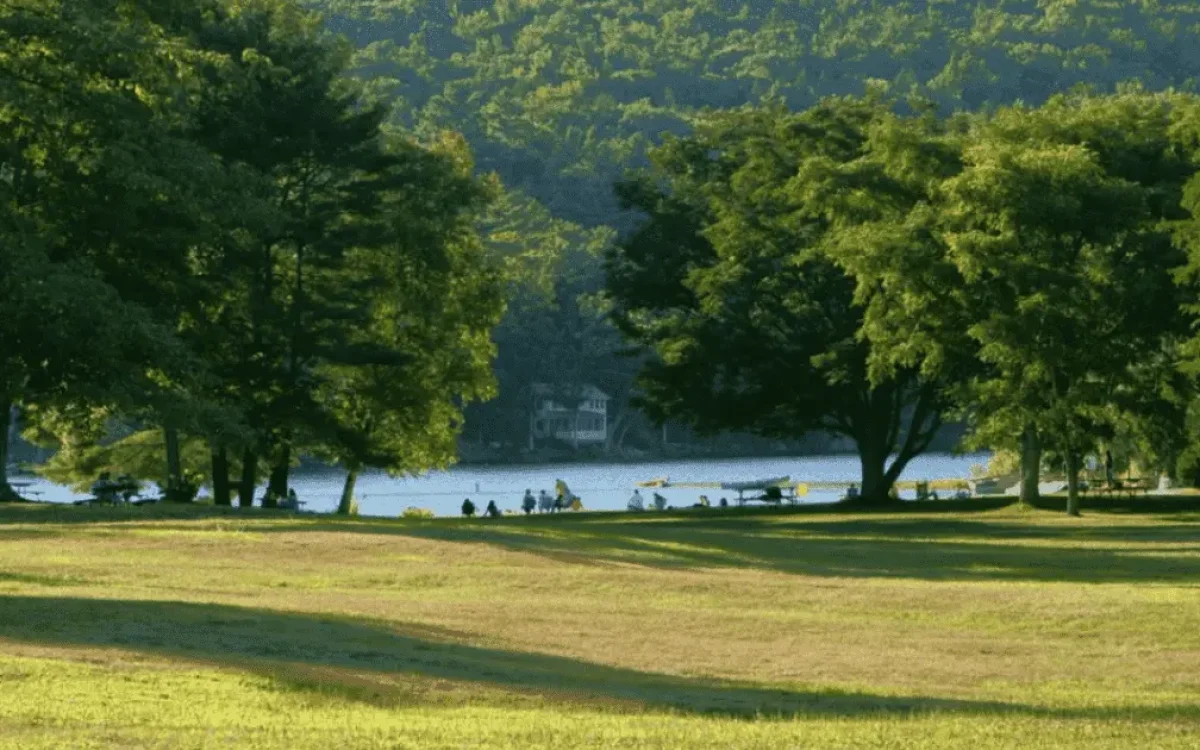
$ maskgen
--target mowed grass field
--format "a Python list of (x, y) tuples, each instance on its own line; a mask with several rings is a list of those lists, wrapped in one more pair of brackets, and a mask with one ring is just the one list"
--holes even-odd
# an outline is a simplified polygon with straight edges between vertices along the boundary
[(584, 514), (485, 521), (348, 519), (199, 508), (92, 509), (28, 506), (0, 507), (0, 748), (555, 748), (1141, 748), (1200, 748), (1200, 513), (1165, 502), (1133, 508), (1087, 511), (1081, 520), (1044, 510), (1005, 508), (879, 514), (761, 511), (629, 515)]

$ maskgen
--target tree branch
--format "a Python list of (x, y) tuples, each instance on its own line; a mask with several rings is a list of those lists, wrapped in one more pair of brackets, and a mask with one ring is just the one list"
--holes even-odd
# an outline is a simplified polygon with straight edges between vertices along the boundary
[[(941, 416), (937, 406), (939, 399), (938, 389), (932, 384), (927, 383), (920, 386), (918, 398), (914, 410), (911, 422), (903, 443), (897, 453), (896, 459), (888, 469), (887, 475), (893, 482), (912, 459), (927, 449), (941, 424)], [(928, 420), (929, 426), (923, 429)]]

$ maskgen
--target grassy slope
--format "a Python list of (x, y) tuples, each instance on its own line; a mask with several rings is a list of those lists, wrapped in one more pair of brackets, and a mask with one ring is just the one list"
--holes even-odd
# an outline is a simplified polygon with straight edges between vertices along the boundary
[(354, 521), (145, 508), (132, 511), (7, 507), (0, 517), (0, 747), (513, 747), (1044, 747), (1195, 747), (1200, 741), (1200, 512), (1167, 515), (1091, 512), (1079, 521), (1041, 510), (879, 515), (737, 512), (718, 518), (602, 515), (486, 521)]

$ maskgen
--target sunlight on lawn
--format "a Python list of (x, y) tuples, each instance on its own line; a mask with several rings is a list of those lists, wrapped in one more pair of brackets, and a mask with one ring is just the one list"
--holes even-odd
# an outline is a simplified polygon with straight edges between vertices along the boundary
[(7, 747), (590, 747), (963, 747), (1194, 747), (1200, 739), (1200, 592), (1196, 526), (1169, 516), (1092, 513), (1070, 524), (1047, 512), (911, 513), (896, 515), (769, 514), (635, 519), (626, 516), (415, 522), (258, 514), (230, 520), (213, 510), (131, 516), (2, 509), (0, 521), (0, 658), (0, 746)]

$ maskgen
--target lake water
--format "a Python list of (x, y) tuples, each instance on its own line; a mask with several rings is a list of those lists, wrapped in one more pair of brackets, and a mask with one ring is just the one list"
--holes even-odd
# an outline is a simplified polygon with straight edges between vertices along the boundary
[[(794, 481), (859, 481), (860, 465), (856, 455), (672, 461), (644, 463), (575, 464), (516, 466), (463, 466), (414, 478), (392, 478), (381, 472), (369, 472), (359, 477), (356, 491), (362, 515), (396, 516), (409, 506), (429, 509), (439, 516), (458, 515), (463, 499), (470, 497), (481, 510), (493, 499), (501, 509), (517, 510), (527, 487), (537, 494), (542, 488), (553, 494), (556, 479), (561, 479), (580, 497), (586, 510), (623, 510), (637, 482), (666, 476), (673, 482), (736, 482), (788, 476)], [(336, 509), (344, 477), (339, 471), (294, 474), (291, 482), (307, 511), (328, 512)], [(903, 479), (917, 480), (967, 477), (972, 464), (986, 464), (987, 454), (965, 455), (932, 454), (918, 457), (907, 466)], [(706, 494), (714, 505), (722, 495), (733, 501), (737, 494), (715, 489), (666, 489), (660, 491), (672, 506), (687, 506), (696, 503), (700, 494)], [(55, 502), (69, 502), (83, 497), (60, 485), (28, 477), (15, 478), (33, 482), (27, 489), (42, 493), (38, 499)], [(802, 502), (829, 502), (837, 499), (840, 493), (812, 491)], [(651, 491), (642, 490), (648, 504)]]

